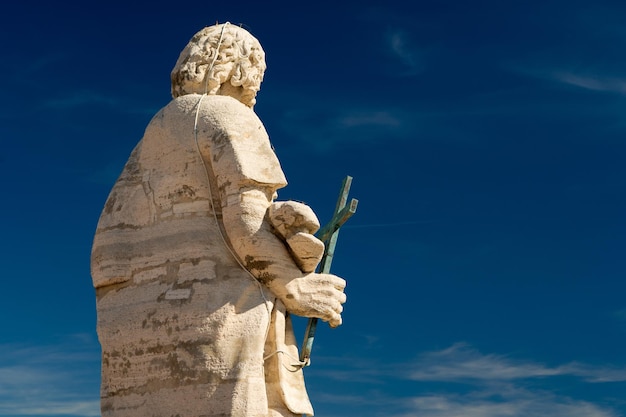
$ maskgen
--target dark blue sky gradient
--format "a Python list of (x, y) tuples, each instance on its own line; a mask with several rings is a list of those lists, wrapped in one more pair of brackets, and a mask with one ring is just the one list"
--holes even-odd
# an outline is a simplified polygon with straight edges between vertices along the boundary
[(169, 74), (182, 48), (196, 31), (217, 21), (241, 24), (259, 39), (267, 54), (268, 69), (255, 109), (265, 124), (289, 182), (279, 199), (298, 199), (312, 206), (323, 223), (330, 218), (342, 177), (353, 175), (352, 195), (360, 200), (358, 211), (341, 232), (333, 271), (349, 280), (343, 326), (333, 331), (321, 325), (313, 353), (313, 365), (304, 373), (317, 416), (456, 417), (626, 417), (626, 279), (626, 139), (626, 6), (619, 2), (546, 1), (332, 2), (322, 0), (313, 4), (248, 2), (186, 4), (181, 2), (21, 3), (0, 16), (0, 76), (4, 81), (0, 119), (0, 159), (4, 297), (0, 303), (0, 416), (98, 416), (99, 348), (95, 331), (95, 301), (89, 273), (89, 254), (96, 223), (109, 190), (152, 116), (170, 100)]

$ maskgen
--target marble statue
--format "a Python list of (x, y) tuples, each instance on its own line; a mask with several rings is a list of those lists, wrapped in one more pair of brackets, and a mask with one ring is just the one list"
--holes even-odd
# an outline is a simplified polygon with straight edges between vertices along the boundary
[(312, 235), (320, 227), (314, 212), (301, 202), (276, 202), (277, 191), (287, 183), (263, 125), (252, 109), (266, 68), (264, 52), (258, 41), (242, 28), (225, 23), (205, 28), (195, 35), (182, 52), (171, 74), (173, 100), (154, 116), (111, 191), (99, 220), (92, 249), (92, 276), (97, 298), (97, 330), (102, 349), (101, 411), (103, 417), (160, 417), (275, 416), (314, 415), (307, 395), (289, 314), (320, 318), (334, 327), (340, 325), (345, 281), (335, 275), (313, 273), (325, 246)]

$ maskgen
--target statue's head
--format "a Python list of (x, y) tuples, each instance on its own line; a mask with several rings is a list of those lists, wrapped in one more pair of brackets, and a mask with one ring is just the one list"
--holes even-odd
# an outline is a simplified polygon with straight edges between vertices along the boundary
[(266, 66), (265, 61), (265, 55), (258, 41), (244, 29), (227, 23), (206, 27), (195, 34), (181, 53), (171, 74), (172, 94), (174, 98), (187, 94), (198, 93), (216, 94), (232, 96), (251, 108), (256, 102), (255, 97), (260, 88)]

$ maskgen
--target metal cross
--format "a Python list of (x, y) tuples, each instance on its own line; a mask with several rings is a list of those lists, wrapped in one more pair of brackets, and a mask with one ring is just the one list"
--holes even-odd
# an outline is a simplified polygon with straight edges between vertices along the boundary
[[(331, 266), (340, 227), (355, 213), (358, 204), (358, 200), (353, 198), (347, 205), (348, 196), (352, 181), (352, 177), (348, 176), (343, 180), (342, 186), (336, 206), (333, 218), (323, 227), (316, 233), (316, 237), (325, 243), (325, 250), (318, 269), (318, 273), (329, 273)], [(306, 330), (300, 356), (300, 361), (308, 366), (310, 363), (310, 356), (317, 324), (318, 318), (310, 318)]]

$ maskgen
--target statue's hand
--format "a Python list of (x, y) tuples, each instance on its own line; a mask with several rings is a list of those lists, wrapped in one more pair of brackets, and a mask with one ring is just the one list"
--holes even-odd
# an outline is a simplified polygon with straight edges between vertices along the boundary
[(316, 317), (328, 322), (331, 327), (336, 327), (342, 324), (341, 312), (343, 311), (342, 305), (346, 300), (346, 296), (343, 292), (346, 284), (345, 280), (331, 274), (326, 274), (310, 273), (300, 278), (296, 278), (290, 281), (285, 287), (287, 294), (282, 299), (288, 311), (294, 314), (305, 317)]

